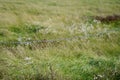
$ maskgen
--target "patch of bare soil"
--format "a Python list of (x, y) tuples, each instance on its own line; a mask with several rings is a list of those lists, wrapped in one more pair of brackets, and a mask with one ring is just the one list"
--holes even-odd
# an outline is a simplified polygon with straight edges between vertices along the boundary
[(120, 21), (120, 15), (111, 15), (109, 16), (104, 17), (102, 16), (96, 16), (95, 19), (104, 23), (105, 22), (109, 23), (110, 22)]

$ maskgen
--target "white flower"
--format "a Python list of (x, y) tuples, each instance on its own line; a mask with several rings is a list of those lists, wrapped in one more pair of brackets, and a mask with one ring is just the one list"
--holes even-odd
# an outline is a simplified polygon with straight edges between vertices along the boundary
[(21, 42), (22, 40), (21, 36), (20, 38), (19, 36), (18, 41)]
[(96, 23), (99, 21), (95, 19), (92, 21)]
[(29, 57), (25, 57), (24, 61), (25, 60), (28, 61), (32, 59)]
[(31, 40), (30, 36), (28, 39), (27, 37), (27, 40)]
[(98, 77), (102, 78), (103, 77), (105, 76), (103, 75), (98, 75)]
[(29, 62), (28, 62), (24, 65), (28, 65), (33, 63), (33, 61)]

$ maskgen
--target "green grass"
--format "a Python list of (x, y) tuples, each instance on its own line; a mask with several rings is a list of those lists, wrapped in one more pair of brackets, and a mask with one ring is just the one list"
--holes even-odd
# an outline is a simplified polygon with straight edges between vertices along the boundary
[(71, 38), (75, 36), (80, 36), (83, 38), (74, 38), (70, 40), (66, 40), (50, 43), (36, 43), (28, 45), (14, 45), (6, 44), (8, 45), (0, 44), (0, 80), (119, 80), (120, 78), (120, 25), (120, 21), (113, 22), (109, 23), (101, 23), (90, 18), (96, 16), (102, 16), (118, 14), (119, 16), (120, 10), (120, 0), (9, 0), (0, 0), (0, 41), (19, 41), (20, 38), (22, 41), (35, 40), (41, 40), (46, 39), (46, 40), (66, 38)]

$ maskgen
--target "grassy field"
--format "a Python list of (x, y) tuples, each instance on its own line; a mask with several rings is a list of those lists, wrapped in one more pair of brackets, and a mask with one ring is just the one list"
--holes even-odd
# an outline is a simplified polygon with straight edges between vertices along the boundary
[[(118, 21), (107, 23), (103, 23), (94, 19), (95, 16), (99, 16), (116, 15), (114, 14), (120, 15), (120, 0), (0, 0), (0, 80), (120, 80), (120, 21)], [(38, 43), (30, 44), (10, 44), (9, 42), (20, 41), (20, 42), (29, 41), (33, 40), (48, 40), (47, 42)], [(7, 44), (1, 44), (1, 42), (8, 42)], [(49, 41), (50, 40), (54, 40), (55, 39), (54, 43)], [(64, 40), (58, 40), (64, 38)]]

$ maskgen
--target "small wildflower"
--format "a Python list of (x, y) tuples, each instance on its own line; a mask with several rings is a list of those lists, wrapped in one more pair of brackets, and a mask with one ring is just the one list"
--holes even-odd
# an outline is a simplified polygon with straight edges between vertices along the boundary
[(102, 75), (98, 75), (98, 77), (102, 78), (104, 76)]
[(93, 22), (96, 23), (99, 21), (95, 19), (94, 18)]
[(94, 80), (97, 80), (98, 78), (99, 77), (94, 77)]
[(30, 57), (26, 57), (24, 58), (25, 62), (25, 65), (32, 64), (33, 62)]
[(28, 62), (24, 65), (28, 65), (33, 63), (33, 61), (29, 62)]
[(94, 18), (93, 22), (98, 24), (102, 23), (101, 22), (95, 19)]
[(21, 42), (22, 40), (21, 36), (20, 38), (19, 36), (18, 41)]
[(27, 38), (27, 40), (31, 40), (31, 38)]
[(29, 57), (25, 57), (24, 61), (25, 60), (28, 61), (32, 59)]
[(96, 80), (100, 79), (104, 77), (104, 75), (99, 75), (101, 74), (97, 75), (94, 75), (94, 80)]

